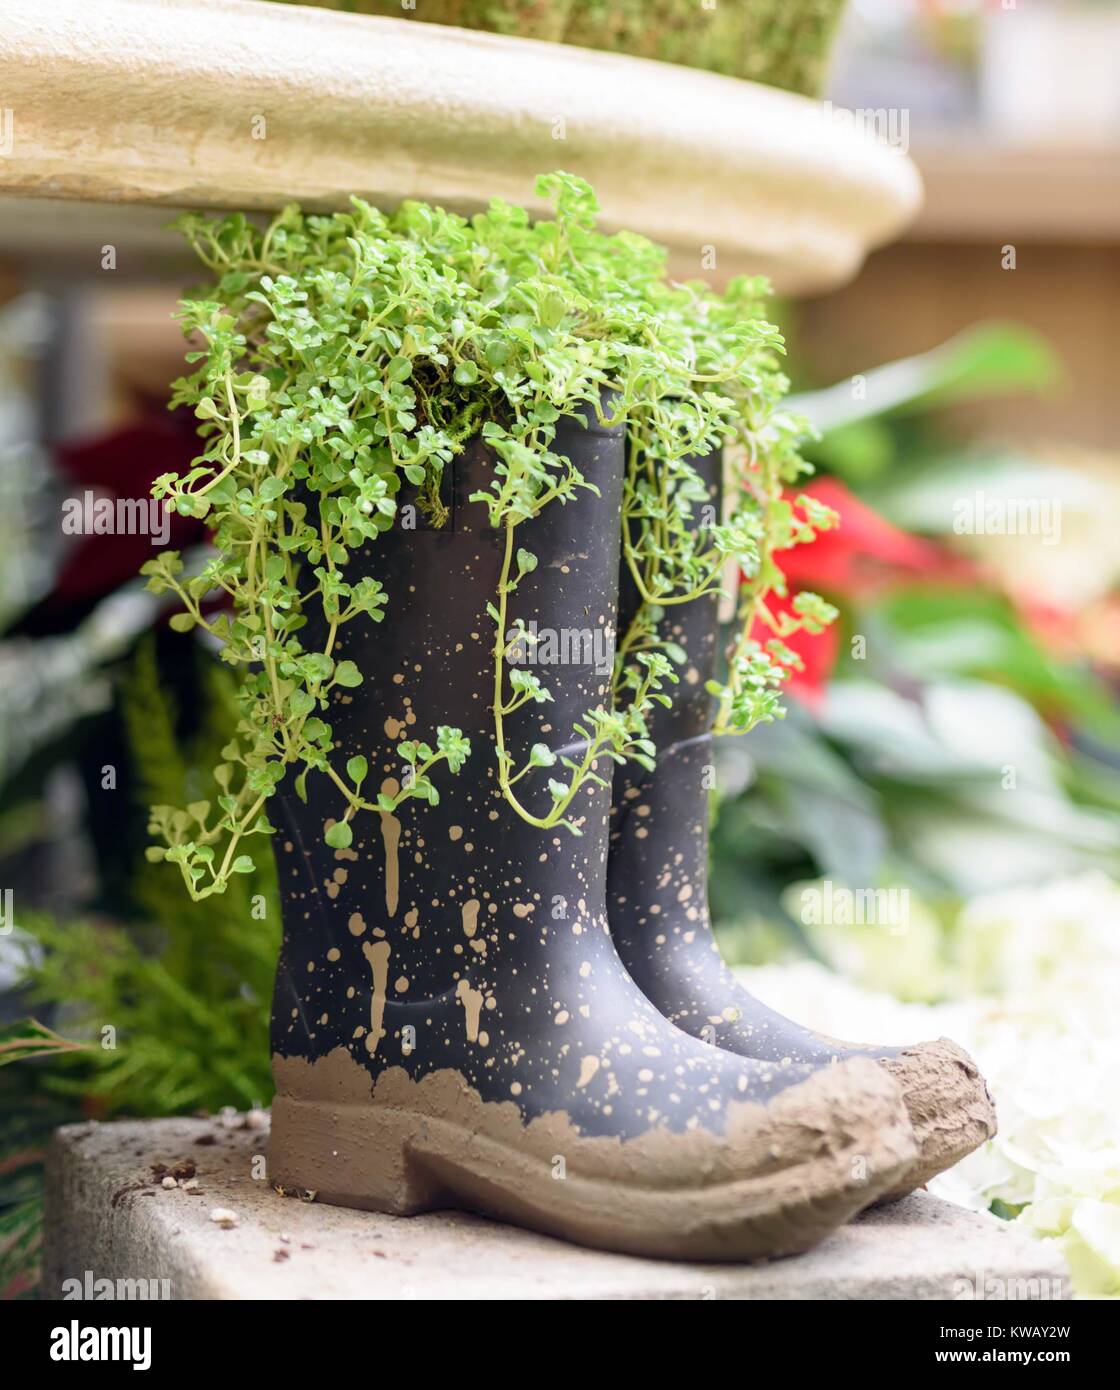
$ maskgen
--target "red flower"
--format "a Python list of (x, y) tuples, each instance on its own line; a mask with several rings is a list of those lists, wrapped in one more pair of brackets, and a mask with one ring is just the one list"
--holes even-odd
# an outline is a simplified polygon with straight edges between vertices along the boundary
[[(959, 577), (971, 567), (936, 544), (900, 530), (862, 502), (840, 480), (824, 476), (799, 491), (838, 512), (839, 525), (820, 534), (814, 541), (785, 550), (774, 556), (790, 590), (787, 598), (772, 594), (765, 600), (773, 616), (794, 615), (793, 599), (802, 589), (816, 592), (838, 605), (846, 598), (871, 596), (906, 579)], [(793, 669), (787, 689), (811, 708), (818, 709), (838, 656), (840, 636), (836, 623), (816, 635), (801, 630), (782, 640), (800, 658), (804, 669)], [(773, 635), (769, 628), (757, 621), (751, 635), (762, 642)]]
[(928, 578), (959, 570), (959, 564), (937, 544), (912, 535), (894, 526), (855, 496), (837, 478), (819, 478), (800, 491), (839, 513), (839, 526), (820, 534), (815, 541), (778, 553), (776, 559), (792, 591), (809, 589), (831, 598), (872, 593), (908, 574)]

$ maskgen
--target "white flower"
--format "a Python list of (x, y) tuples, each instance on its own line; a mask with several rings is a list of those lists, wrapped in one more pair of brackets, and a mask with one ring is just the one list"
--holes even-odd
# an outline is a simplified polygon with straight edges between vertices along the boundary
[[(766, 1003), (824, 1033), (857, 1041), (892, 1043), (948, 1036), (965, 1046), (978, 1061), (996, 1100), (1000, 1127), (998, 1136), (929, 1185), (937, 1195), (979, 1211), (1000, 1203), (1022, 1229), (1057, 1244), (1068, 1262), (1079, 1294), (1120, 1296), (1120, 888), (1104, 876), (1092, 874), (1040, 886), (985, 895), (966, 903), (950, 933), (942, 964), (954, 998), (938, 1005), (905, 1004), (885, 993), (873, 993), (810, 962), (741, 972), (748, 987)], [(829, 958), (860, 980), (889, 978), (887, 946), (858, 932)], [(893, 981), (913, 997), (908, 984), (914, 963), (929, 950), (924, 931), (919, 950), (907, 955), (904, 938), (894, 938), (900, 953)], [(869, 960), (853, 956), (858, 942), (870, 939)]]

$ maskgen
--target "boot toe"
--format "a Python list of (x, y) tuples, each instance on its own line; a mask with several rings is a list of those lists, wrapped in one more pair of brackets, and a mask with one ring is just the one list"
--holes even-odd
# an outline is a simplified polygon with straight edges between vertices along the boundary
[(880, 1202), (896, 1201), (964, 1158), (997, 1132), (995, 1105), (977, 1065), (966, 1051), (951, 1040), (943, 1038), (904, 1049), (898, 1054), (878, 1063), (900, 1084), (919, 1149), (919, 1157), (902, 1184), (879, 1197)]

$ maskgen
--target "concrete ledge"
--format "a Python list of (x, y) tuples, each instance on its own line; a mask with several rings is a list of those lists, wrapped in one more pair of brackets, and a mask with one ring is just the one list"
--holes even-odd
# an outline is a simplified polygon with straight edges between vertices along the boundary
[(44, 1296), (63, 1297), (63, 1280), (74, 1279), (87, 1297), (93, 1280), (168, 1280), (154, 1295), (182, 1299), (746, 1299), (751, 1300), (858, 1299), (1060, 1298), (1070, 1296), (1066, 1268), (1053, 1253), (989, 1217), (974, 1215), (923, 1193), (860, 1219), (805, 1256), (750, 1266), (698, 1265), (647, 1260), (593, 1251), (457, 1212), (401, 1219), (284, 1198), (270, 1187), (264, 1173), (268, 1118), (259, 1112), (246, 1116), (67, 1126), (57, 1132), (48, 1158)]

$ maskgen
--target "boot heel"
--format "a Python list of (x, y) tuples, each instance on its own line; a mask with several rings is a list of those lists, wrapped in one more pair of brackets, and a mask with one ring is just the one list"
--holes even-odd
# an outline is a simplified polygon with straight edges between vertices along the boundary
[(308, 1101), (278, 1094), (273, 1101), (268, 1157), (269, 1179), (276, 1188), (290, 1195), (313, 1195), (317, 1201), (405, 1216), (447, 1205), (439, 1185), (427, 1177), (411, 1147), (422, 1118), (392, 1107)]

